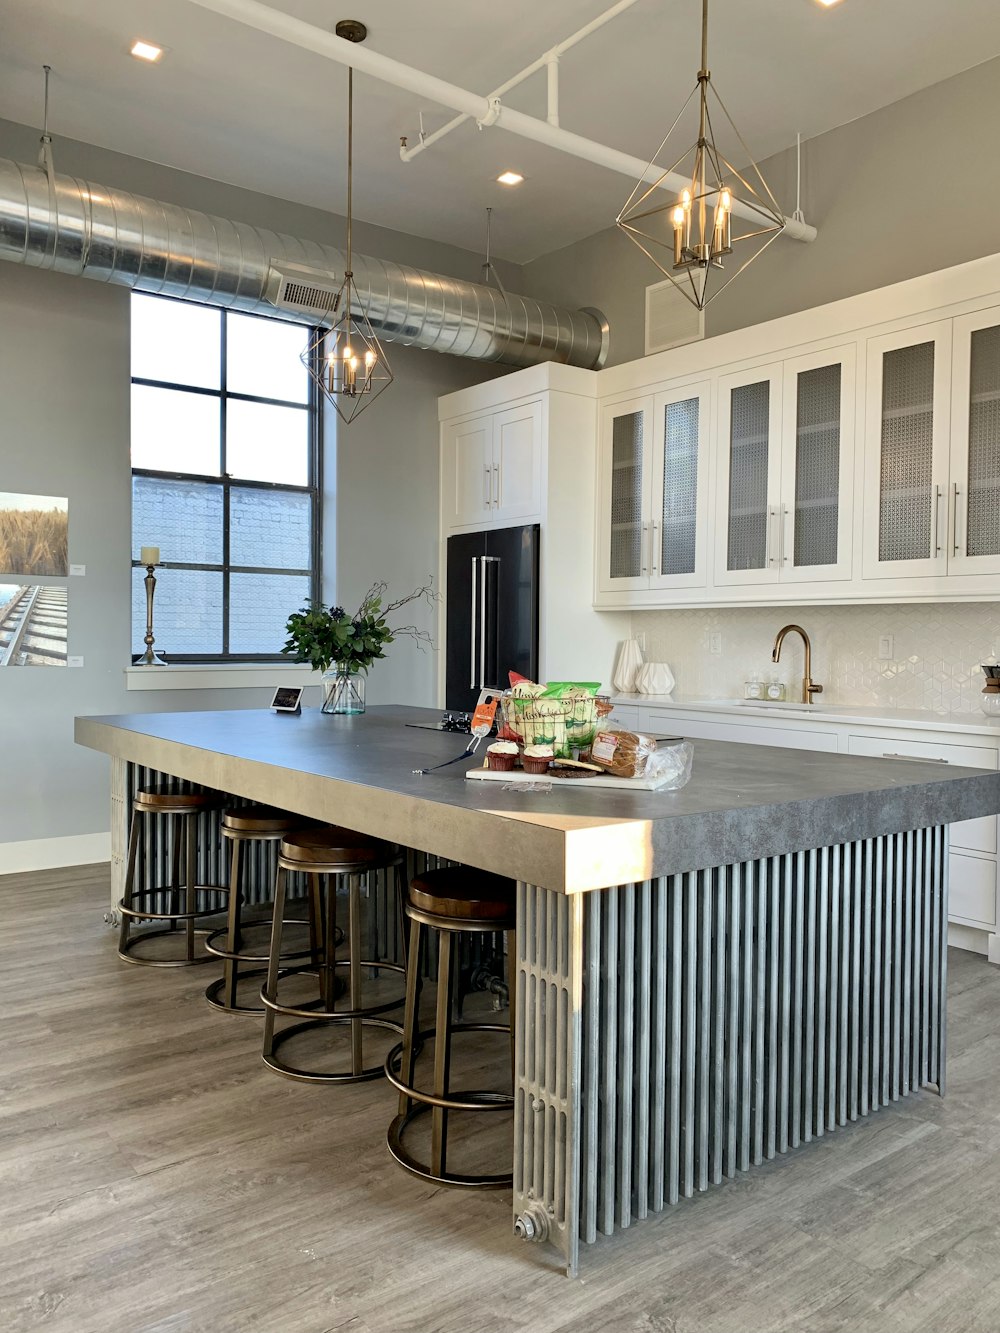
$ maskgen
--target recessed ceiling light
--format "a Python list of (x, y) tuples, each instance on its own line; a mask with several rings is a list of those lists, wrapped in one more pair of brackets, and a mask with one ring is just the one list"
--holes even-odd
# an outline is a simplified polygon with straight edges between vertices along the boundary
[(840, 2), (840, 0), (818, 0), (818, 3), (825, 7), (831, 7), (836, 4)]
[(157, 45), (141, 40), (136, 40), (130, 49), (130, 54), (134, 57), (152, 63), (158, 62), (164, 53), (164, 49)]
[(524, 179), (523, 175), (511, 170), (505, 171), (496, 178), (498, 183), (508, 186), (514, 186), (522, 183)]

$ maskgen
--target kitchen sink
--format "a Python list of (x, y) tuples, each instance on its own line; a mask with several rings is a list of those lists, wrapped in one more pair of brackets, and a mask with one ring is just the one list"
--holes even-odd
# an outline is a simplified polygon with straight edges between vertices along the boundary
[(740, 699), (716, 699), (702, 701), (706, 706), (744, 709), (765, 712), (795, 711), (818, 715), (823, 714), (855, 714), (859, 711), (858, 706), (817, 703), (807, 704), (794, 700), (776, 701)]

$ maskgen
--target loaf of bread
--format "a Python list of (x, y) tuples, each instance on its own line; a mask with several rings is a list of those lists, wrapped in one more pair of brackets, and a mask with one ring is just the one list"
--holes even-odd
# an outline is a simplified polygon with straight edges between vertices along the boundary
[(643, 777), (649, 757), (656, 749), (656, 739), (639, 733), (620, 729), (608, 729), (597, 732), (591, 748), (591, 761), (613, 776), (624, 778)]

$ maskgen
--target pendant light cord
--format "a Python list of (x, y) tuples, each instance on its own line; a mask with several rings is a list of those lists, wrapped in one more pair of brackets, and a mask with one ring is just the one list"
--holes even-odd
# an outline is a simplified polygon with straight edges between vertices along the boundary
[(348, 76), (348, 130), (347, 177), (347, 276), (352, 277), (352, 188), (353, 166), (353, 67), (349, 67)]

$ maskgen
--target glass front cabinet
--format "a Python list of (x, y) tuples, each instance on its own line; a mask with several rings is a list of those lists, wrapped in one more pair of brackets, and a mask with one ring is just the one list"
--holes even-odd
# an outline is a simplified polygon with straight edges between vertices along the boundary
[(605, 593), (643, 592), (653, 589), (702, 588), (707, 585), (706, 541), (708, 484), (707, 452), (711, 398), (707, 381), (606, 406), (602, 411), (600, 471), (600, 541), (598, 547), (598, 591)]
[(950, 476), (947, 503), (948, 546), (947, 551), (949, 573), (965, 575), (1000, 574), (1000, 307), (955, 318), (953, 324), (952, 414)]
[(847, 580), (852, 575), (851, 524), (854, 445), (855, 354), (852, 346), (797, 357), (769, 367), (721, 377), (718, 389), (718, 514), (715, 583), (721, 586)]

